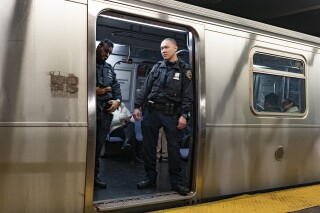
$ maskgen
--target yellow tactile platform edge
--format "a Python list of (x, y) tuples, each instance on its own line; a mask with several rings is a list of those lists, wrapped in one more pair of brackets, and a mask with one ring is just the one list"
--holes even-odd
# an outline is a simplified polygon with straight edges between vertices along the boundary
[(320, 185), (313, 185), (309, 186), (284, 190), (258, 194), (241, 196), (235, 197), (230, 199), (211, 202), (196, 205), (158, 211), (156, 213), (183, 213), (187, 212), (196, 213), (210, 212), (225, 213), (232, 213), (230, 212), (239, 213), (284, 213), (289, 212), (296, 211), (320, 205)]

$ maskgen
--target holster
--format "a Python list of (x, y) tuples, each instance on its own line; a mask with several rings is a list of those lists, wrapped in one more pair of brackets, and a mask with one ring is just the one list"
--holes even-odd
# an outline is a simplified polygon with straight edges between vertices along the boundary
[(165, 107), (164, 113), (167, 115), (173, 115), (174, 113), (174, 104), (172, 103), (167, 103), (166, 102)]
[(155, 103), (152, 101), (150, 100), (147, 102), (147, 106), (149, 111), (153, 111), (155, 108)]
[(105, 111), (110, 108), (111, 104), (110, 106), (109, 101), (97, 101), (96, 103), (97, 111), (101, 111), (99, 112)]

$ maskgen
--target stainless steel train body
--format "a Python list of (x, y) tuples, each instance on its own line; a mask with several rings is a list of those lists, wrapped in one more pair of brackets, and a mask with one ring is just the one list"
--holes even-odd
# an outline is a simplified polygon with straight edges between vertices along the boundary
[[(314, 37), (169, 0), (111, 0), (107, 1), (89, 0), (32, 0), (19, 1), (5, 0), (1, 3), (0, 36), (0, 136), (0, 212), (92, 212), (104, 210), (93, 204), (93, 181), (95, 138), (95, 43), (104, 36), (119, 34), (119, 46), (146, 47), (148, 63), (157, 62), (149, 59), (151, 52), (159, 51), (159, 38), (181, 35), (188, 53), (187, 60), (193, 67), (195, 98), (193, 117), (193, 136), (189, 159), (189, 184), (193, 194), (187, 197), (179, 196), (172, 197), (164, 195), (159, 199), (145, 201), (143, 197), (134, 200), (134, 205), (124, 203), (113, 208), (125, 211), (131, 205), (137, 207), (137, 211), (143, 211), (154, 204), (168, 204), (181, 205), (233, 194), (318, 182), (320, 178), (319, 162), (320, 158), (319, 113), (320, 39)], [(264, 112), (263, 99), (270, 91), (283, 98), (292, 97), (298, 104), (300, 111), (292, 114), (283, 112)], [(133, 57), (134, 63), (123, 63), (130, 83), (126, 85), (127, 89), (125, 102), (132, 108), (135, 92), (138, 87), (137, 66), (146, 60), (141, 56)], [(129, 39), (139, 35), (139, 31), (129, 34), (116, 24), (119, 20), (130, 28), (131, 24), (159, 33), (158, 37), (152, 32), (136, 43)], [(117, 53), (111, 61), (123, 60), (128, 52), (128, 48), (125, 54)], [(112, 22), (104, 25), (104, 18)]]

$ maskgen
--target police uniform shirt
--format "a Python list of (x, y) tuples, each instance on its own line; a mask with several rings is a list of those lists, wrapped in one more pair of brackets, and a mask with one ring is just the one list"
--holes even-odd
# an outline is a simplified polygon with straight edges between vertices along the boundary
[(181, 107), (181, 114), (188, 114), (191, 110), (193, 99), (192, 77), (192, 73), (189, 65), (179, 59), (176, 63), (170, 63), (163, 61), (158, 62), (153, 68), (147, 77), (141, 90), (137, 95), (135, 103), (135, 108), (141, 107), (145, 101), (151, 100), (155, 102), (169, 102), (174, 103)]
[(116, 78), (116, 74), (114, 71), (113, 67), (108, 63), (104, 62), (103, 64), (96, 64), (96, 87), (110, 87), (112, 88), (112, 92), (107, 93), (103, 95), (97, 95), (97, 100), (100, 101), (105, 101), (113, 99), (113, 100), (117, 100), (117, 99), (121, 101), (122, 98), (121, 93), (120, 84), (119, 84), (117, 79)]

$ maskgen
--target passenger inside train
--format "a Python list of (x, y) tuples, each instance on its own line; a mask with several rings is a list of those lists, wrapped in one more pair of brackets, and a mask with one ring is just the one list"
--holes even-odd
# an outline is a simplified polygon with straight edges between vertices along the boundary
[(167, 141), (165, 133), (163, 129), (163, 127), (162, 126), (159, 130), (158, 140), (157, 147), (157, 162), (162, 161), (166, 161), (168, 160), (168, 156)]
[(136, 140), (135, 129), (135, 123), (131, 113), (130, 112), (127, 108), (124, 103), (121, 103), (121, 104), (118, 109), (114, 112), (113, 113), (113, 118), (111, 124), (110, 133), (108, 137), (108, 141), (105, 143), (111, 142), (116, 140), (117, 142), (117, 138), (120, 138), (123, 142), (121, 149), (122, 150), (131, 152), (132, 160), (134, 162), (142, 163), (143, 161), (141, 154), (142, 156), (142, 144), (140, 143)]
[(292, 100), (288, 98), (287, 98), (283, 100), (282, 104), (282, 108), (284, 112), (293, 113), (298, 113), (299, 111), (299, 110), (295, 102)]
[(274, 112), (281, 112), (281, 110), (279, 106), (279, 97), (278, 95), (274, 93), (271, 93), (265, 96), (264, 104), (264, 107), (265, 111)]
[(287, 110), (291, 104), (294, 109), (290, 110), (290, 116), (303, 116), (306, 108), (305, 89), (305, 66), (302, 60), (293, 56), (292, 58), (280, 56), (272, 54), (268, 54), (258, 51), (253, 53), (253, 59), (252, 63), (253, 69), (253, 105), (256, 112), (262, 115), (265, 112), (283, 113), (284, 116), (288, 116)]

